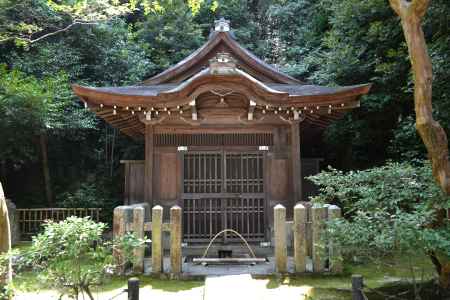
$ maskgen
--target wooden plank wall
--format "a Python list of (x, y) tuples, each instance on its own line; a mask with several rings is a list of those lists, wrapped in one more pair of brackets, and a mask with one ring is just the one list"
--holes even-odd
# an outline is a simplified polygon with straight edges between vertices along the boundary
[[(292, 155), (289, 150), (290, 137), (284, 128), (274, 132), (274, 142), (269, 151), (265, 154), (266, 159), (264, 163), (266, 204), (267, 220), (269, 224), (272, 224), (272, 210), (275, 205), (279, 203), (283, 205), (287, 208), (287, 216), (290, 220), (292, 216), (292, 209), (295, 204), (293, 199), (292, 178)], [(181, 206), (182, 178), (181, 173), (183, 169), (181, 154), (175, 146), (159, 146), (155, 147), (154, 155), (153, 178), (153, 205), (159, 204), (167, 208), (177, 204)], [(123, 161), (125, 169), (125, 204), (131, 204), (144, 202), (144, 190), (145, 178), (144, 161)], [(311, 159), (303, 158), (301, 163), (302, 167), (302, 177), (312, 175), (320, 171), (320, 159)], [(302, 183), (302, 201), (308, 201), (308, 197), (315, 194), (317, 190), (313, 184), (303, 178)], [(212, 148), (207, 146), (191, 146), (197, 150)], [(214, 148), (221, 147), (216, 145)]]
[(124, 164), (125, 174), (124, 199), (124, 204), (130, 205), (131, 204), (140, 203), (144, 201), (144, 183), (145, 179), (144, 160), (123, 160), (120, 162)]
[[(179, 195), (178, 188), (181, 178), (181, 163), (178, 154), (174, 148), (172, 152), (157, 153), (155, 156), (155, 175), (154, 179), (155, 193), (155, 199), (160, 199), (160, 202), (169, 202), (168, 206), (176, 204)], [(267, 195), (270, 201), (269, 206), (271, 207), (280, 202), (288, 208), (289, 203), (290, 193), (289, 177), (290, 169), (289, 160), (285, 158), (279, 158), (269, 153), (265, 167), (266, 167)], [(122, 161), (125, 169), (125, 204), (131, 204), (143, 202), (144, 188), (144, 161)], [(302, 174), (305, 176), (316, 174), (320, 171), (320, 163), (323, 159), (315, 158), (302, 158)], [(317, 191), (317, 187), (303, 177), (303, 201), (307, 201), (309, 196), (315, 195)], [(167, 203), (158, 203), (165, 205)]]
[[(175, 147), (171, 148), (158, 148), (155, 154), (154, 176), (153, 180), (154, 190), (154, 203), (162, 206), (165, 208), (169, 208), (174, 205), (181, 205), (178, 203), (179, 195), (179, 189), (181, 178), (181, 163), (179, 157), (179, 153), (177, 152)], [(164, 210), (168, 213), (168, 209)]]
[(270, 207), (274, 206), (277, 204), (283, 204), (286, 208), (290, 197), (289, 174), (289, 160), (285, 158), (278, 158), (274, 156), (270, 155), (268, 157), (266, 174), (267, 178), (267, 195), (270, 201)]
[[(178, 187), (180, 183), (180, 173), (181, 167), (178, 152), (176, 152), (176, 148), (170, 149), (164, 148), (166, 149), (155, 151), (154, 157), (153, 184), (153, 195), (154, 205), (160, 205), (170, 207), (176, 204), (180, 204), (177, 201), (179, 197)], [(141, 160), (123, 160), (120, 162), (124, 164), (125, 174), (124, 203), (128, 205), (145, 202), (144, 196), (145, 174), (145, 170), (144, 165), (145, 161)]]

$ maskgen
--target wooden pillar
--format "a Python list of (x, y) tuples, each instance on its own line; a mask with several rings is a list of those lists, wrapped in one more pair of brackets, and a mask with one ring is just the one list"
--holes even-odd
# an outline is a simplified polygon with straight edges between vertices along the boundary
[(170, 253), (171, 271), (172, 275), (177, 276), (182, 272), (182, 253), (181, 249), (182, 233), (182, 212), (181, 207), (177, 206), (173, 206), (170, 210)]
[(146, 203), (153, 207), (153, 175), (154, 153), (154, 129), (152, 125), (146, 124), (145, 127), (145, 172), (144, 195), (144, 199)]
[[(144, 207), (133, 207), (133, 231), (136, 237), (140, 239), (144, 239), (144, 217), (145, 211)], [(145, 249), (143, 245), (134, 249), (135, 262), (133, 268), (134, 272), (138, 274), (143, 273), (144, 269), (144, 255)]]
[(163, 207), (158, 205), (152, 208), (152, 274), (159, 274), (163, 272), (163, 254), (162, 239), (162, 235)]
[[(124, 204), (126, 205), (130, 205), (130, 186), (129, 182), (130, 178), (130, 163), (126, 162), (125, 164), (124, 162), (124, 180), (125, 178), (124, 186)], [(121, 162), (122, 164), (122, 161)], [(144, 200), (145, 202), (145, 199)]]
[(281, 153), (281, 146), (282, 142), (281, 137), (280, 128), (275, 128), (273, 131), (273, 149), (276, 154), (278, 154), (280, 151)]
[(293, 232), (294, 238), (294, 253), (295, 273), (301, 273), (306, 272), (306, 261), (307, 251), (306, 232), (307, 212), (305, 207), (301, 204), (297, 204), (294, 208), (294, 228)]
[(274, 207), (274, 231), (275, 251), (275, 255), (276, 273), (287, 273), (287, 256), (286, 233), (286, 209), (283, 205), (279, 204)]
[(291, 126), (291, 149), (292, 171), (292, 183), (294, 198), (294, 204), (302, 200), (302, 180), (301, 163), (300, 140), (300, 122), (296, 122), (294, 121)]
[[(340, 249), (335, 245), (331, 242), (329, 244), (329, 249), (330, 271), (334, 273), (342, 273), (343, 271), (343, 260)], [(328, 208), (328, 220), (334, 220), (340, 218), (342, 214), (341, 210), (338, 206), (334, 205), (330, 205)]]
[(287, 151), (288, 135), (287, 128), (283, 127), (278, 127), (273, 130), (273, 150), (276, 159), (286, 159), (287, 157)]
[(322, 239), (324, 232), (324, 223), (326, 219), (327, 208), (322, 205), (318, 204), (314, 204), (311, 209), (312, 229), (312, 252), (313, 268), (313, 272), (323, 272), (325, 269), (325, 247), (324, 243)]

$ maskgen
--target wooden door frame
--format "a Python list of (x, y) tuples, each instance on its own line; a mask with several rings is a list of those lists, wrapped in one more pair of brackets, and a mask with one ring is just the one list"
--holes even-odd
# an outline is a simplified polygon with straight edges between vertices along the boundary
[[(252, 146), (189, 146), (187, 151), (178, 151), (177, 159), (179, 160), (180, 166), (180, 177), (178, 189), (178, 204), (184, 211), (184, 198), (199, 198), (207, 196), (209, 195), (205, 193), (184, 193), (185, 156), (187, 154), (205, 154), (220, 153), (222, 162), (221, 167), (221, 172), (222, 186), (221, 193), (211, 193), (217, 197), (222, 195), (225, 196), (230, 196), (231, 194), (242, 195), (243, 193), (226, 193), (226, 153), (244, 154), (245, 153), (262, 154), (263, 189), (262, 193), (244, 193), (249, 195), (256, 194), (263, 196), (264, 222), (264, 235), (263, 240), (267, 240), (270, 235), (268, 232), (269, 217), (268, 216), (269, 207), (268, 192), (268, 176), (267, 172), (268, 162), (268, 150), (259, 150), (258, 147)], [(222, 241), (226, 242), (226, 236), (225, 234)], [(223, 219), (222, 224), (227, 223)], [(225, 213), (222, 218), (226, 218)], [(225, 201), (222, 202), (226, 205)]]

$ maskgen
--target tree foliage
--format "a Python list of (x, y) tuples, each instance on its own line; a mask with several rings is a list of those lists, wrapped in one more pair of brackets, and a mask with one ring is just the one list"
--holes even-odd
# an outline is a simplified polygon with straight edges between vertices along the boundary
[(331, 223), (329, 229), (329, 237), (343, 249), (343, 253), (349, 258), (357, 258), (363, 261), (373, 261), (385, 256), (398, 255), (414, 257), (421, 253), (430, 256), (436, 265), (437, 274), (441, 272), (440, 261), (446, 261), (450, 256), (450, 221), (436, 212), (450, 207), (450, 197), (446, 196), (435, 183), (432, 174), (430, 164), (426, 162), (406, 163), (389, 163), (383, 166), (361, 171), (343, 172), (332, 168), (309, 178), (320, 187), (320, 193), (312, 200), (324, 203), (336, 203), (343, 207), (345, 218)]
[(0, 69), (0, 113), (3, 117), (0, 120), (0, 130), (2, 133), (2, 139), (0, 139), (0, 155), (3, 160), (9, 160), (14, 164), (19, 165), (34, 160), (36, 156), (35, 150), (33, 144), (33, 137), (41, 132), (49, 129), (62, 128), (68, 125), (64, 115), (66, 108), (71, 105), (70, 101), (71, 97), (63, 87), (67, 84), (67, 79), (63, 73), (54, 77), (38, 80), (32, 76), (28, 76), (17, 69), (9, 71), (4, 64)]
[[(0, 63), (5, 63), (7, 72), (20, 72), (23, 77), (34, 78), (37, 84), (48, 79), (58, 83), (58, 104), (64, 97), (71, 104), (58, 111), (58, 128), (48, 130), (48, 145), (50, 172), (56, 195), (67, 192), (73, 194), (85, 184), (92, 182), (107, 182), (106, 178), (112, 178), (104, 188), (118, 199), (121, 195), (120, 159), (143, 159), (142, 144), (116, 133), (106, 124), (87, 113), (71, 94), (68, 82), (95, 86), (126, 85), (138, 83), (176, 63), (207, 41), (215, 18), (224, 17), (230, 20), (234, 35), (238, 42), (282, 70), (306, 82), (331, 85), (345, 85), (369, 82), (374, 84), (369, 96), (363, 98), (361, 106), (330, 126), (323, 135), (323, 142), (314, 155), (324, 157), (326, 163), (344, 169), (364, 168), (382, 164), (386, 159), (405, 160), (425, 157), (426, 153), (414, 128), (414, 109), (412, 100), (413, 80), (408, 61), (407, 49), (397, 17), (384, 0), (344, 0), (340, 1), (322, 0), (317, 1), (303, 0), (209, 0), (113, 1), (103, 0), (87, 1), (5, 0), (0, 2), (0, 54)], [(42, 182), (31, 177), (39, 167), (36, 161), (38, 151), (31, 137), (31, 123), (25, 124), (17, 117), (7, 115), (0, 123), (8, 121), (10, 128), (26, 133), (20, 136), (11, 131), (0, 131), (1, 140), (10, 143), (8, 147), (0, 150), (18, 159), (0, 166), (0, 176), (5, 182), (5, 189), (19, 205), (42, 205), (43, 201), (39, 198)], [(448, 133), (450, 121), (449, 81), (450, 55), (450, 3), (445, 0), (433, 0), (424, 22), (424, 30), (434, 67), (434, 115)], [(77, 20), (87, 22), (34, 42), (28, 41), (65, 28)], [(15, 178), (26, 178), (29, 184), (15, 186)], [(14, 102), (8, 109), (20, 111), (21, 101)], [(15, 145), (24, 145), (17, 152)], [(36, 84), (37, 91), (43, 87)], [(8, 110), (2, 106), (1, 112)]]
[(76, 299), (82, 294), (86, 293), (89, 298), (93, 300), (92, 288), (104, 281), (105, 277), (113, 272), (116, 267), (112, 257), (112, 247), (122, 250), (126, 263), (133, 263), (133, 249), (140, 246), (143, 242), (131, 234), (123, 236), (122, 238), (111, 243), (104, 240), (103, 234), (107, 224), (95, 222), (87, 218), (70, 217), (58, 223), (50, 221), (44, 225), (43, 232), (34, 237), (31, 248), (24, 253), (20, 263), (24, 266), (31, 266), (32, 270), (39, 273), (38, 277), (44, 285), (58, 290), (62, 295), (66, 294)]
[(136, 8), (136, 1), (127, 1), (123, 3), (119, 1), (103, 0), (89, 0), (91, 1), (77, 0), (56, 1), (50, 0), (26, 0), (22, 1), (10, 0), (2, 0), (0, 3), (0, 43), (14, 41), (17, 46), (27, 46), (32, 43), (38, 42), (44, 39), (66, 31), (77, 25), (94, 25), (112, 18), (126, 14)]

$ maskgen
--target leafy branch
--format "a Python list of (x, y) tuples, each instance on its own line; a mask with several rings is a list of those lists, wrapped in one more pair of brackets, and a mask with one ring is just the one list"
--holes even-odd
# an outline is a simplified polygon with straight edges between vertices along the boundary
[(73, 27), (77, 25), (97, 25), (100, 23), (96, 22), (87, 22), (75, 20), (73, 22), (65, 27), (52, 32), (47, 33), (40, 36), (34, 39), (31, 36), (27, 38), (20, 37), (16, 38), (22, 40), (31, 44), (42, 40), (51, 36), (57, 35), (57, 34), (68, 31), (69, 30)]
[[(66, 32), (78, 25), (97, 25), (101, 22), (106, 22), (116, 17), (120, 17), (128, 14), (136, 9), (137, 1), (128, 1), (124, 3), (120, 3), (110, 0), (74, 1), (69, 4), (62, 2), (57, 3), (52, 1), (27, 3), (27, 1), (17, 2), (11, 0), (0, 4), (0, 43), (4, 43), (10, 41), (14, 41), (19, 45), (26, 45), (35, 43), (64, 32)], [(34, 13), (39, 10), (39, 15)]]

